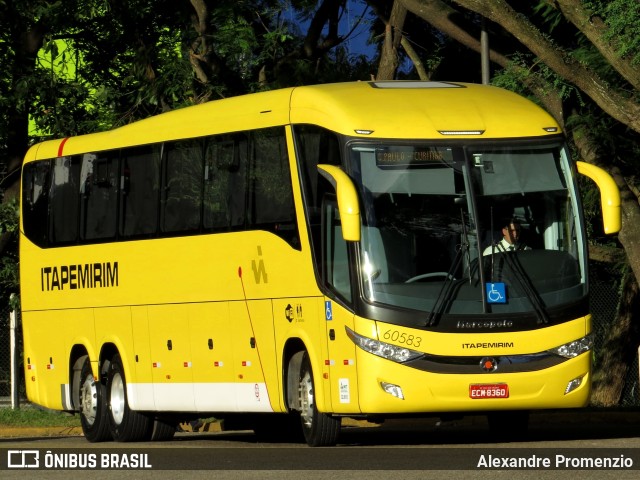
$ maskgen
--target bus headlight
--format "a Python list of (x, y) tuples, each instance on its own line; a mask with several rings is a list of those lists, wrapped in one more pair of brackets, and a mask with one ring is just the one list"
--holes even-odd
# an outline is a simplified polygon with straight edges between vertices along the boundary
[(579, 355), (592, 349), (593, 345), (593, 336), (590, 334), (582, 338), (560, 346), (548, 350), (548, 352), (561, 356), (565, 358), (573, 358)]
[(347, 327), (345, 327), (348, 337), (358, 346), (365, 351), (381, 357), (390, 360), (400, 363), (415, 359), (423, 355), (423, 353), (409, 349), (405, 347), (401, 347), (384, 342), (360, 335), (356, 333)]

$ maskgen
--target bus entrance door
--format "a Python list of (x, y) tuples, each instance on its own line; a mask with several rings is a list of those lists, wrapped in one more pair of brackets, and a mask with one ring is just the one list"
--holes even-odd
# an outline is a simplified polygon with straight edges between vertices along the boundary
[(353, 330), (354, 316), (343, 307), (325, 296), (324, 303), (324, 314), (326, 322), (326, 333), (328, 341), (328, 358), (324, 363), (329, 365), (329, 374), (332, 410), (335, 413), (360, 413), (358, 393), (355, 344), (346, 336), (345, 326)]

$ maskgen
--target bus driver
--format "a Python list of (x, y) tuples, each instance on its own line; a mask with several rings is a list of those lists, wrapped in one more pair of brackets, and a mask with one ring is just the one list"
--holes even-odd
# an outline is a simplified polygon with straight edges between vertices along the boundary
[(502, 229), (502, 234), (503, 238), (498, 242), (490, 245), (483, 250), (483, 256), (490, 255), (495, 252), (495, 253), (518, 250), (529, 250), (532, 249), (520, 241), (521, 226), (515, 219), (511, 219)]

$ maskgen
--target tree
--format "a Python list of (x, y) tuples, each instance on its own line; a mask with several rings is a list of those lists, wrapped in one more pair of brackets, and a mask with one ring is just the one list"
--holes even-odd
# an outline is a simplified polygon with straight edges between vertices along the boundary
[[(613, 175), (623, 194), (623, 229), (618, 237), (635, 278), (640, 278), (640, 206), (636, 175), (640, 132), (640, 47), (640, 4), (635, 0), (539, 0), (533, 3), (510, 0), (355, 0), (367, 5), (380, 21), (373, 23), (372, 38), (383, 39), (377, 72), (361, 57), (348, 55), (343, 45), (353, 30), (340, 30), (340, 21), (349, 6), (347, 0), (291, 0), (286, 3), (294, 14), (284, 15), (281, 0), (153, 0), (0, 0), (0, 58), (4, 67), (0, 80), (0, 162), (7, 166), (1, 185), (7, 201), (17, 194), (19, 169), (27, 147), (37, 139), (29, 131), (30, 121), (38, 127), (39, 136), (61, 137), (106, 129), (175, 108), (242, 93), (299, 84), (369, 78), (373, 72), (378, 79), (403, 77), (466, 80), (479, 79), (480, 28), (483, 20), (492, 38), (490, 56), (494, 71), (494, 83), (522, 92), (542, 104), (566, 130), (578, 155), (589, 162), (600, 164)], [(621, 311), (631, 311), (635, 296), (629, 295)], [(415, 67), (413, 72), (399, 71), (409, 58)], [(630, 327), (621, 328), (620, 338), (632, 339)], [(604, 256), (602, 245), (591, 252)], [(354, 24), (369, 14), (366, 8)], [(43, 54), (51, 61), (42, 63)]]
[[(294, 21), (284, 19), (280, 0), (258, 0), (238, 2), (234, 0), (126, 0), (0, 0), (0, 58), (4, 67), (0, 77), (0, 159), (1, 188), (7, 201), (17, 196), (19, 173), (23, 157), (31, 143), (46, 137), (59, 138), (107, 129), (168, 110), (217, 98), (284, 86), (364, 77), (369, 68), (362, 58), (349, 57), (340, 46), (351, 32), (339, 32), (338, 25), (346, 6), (345, 0), (324, 0), (317, 5), (315, 1), (299, 0), (288, 2), (298, 18)], [(297, 25), (306, 19), (309, 27), (303, 33)], [(38, 133), (28, 132), (31, 124)]]
[[(607, 404), (616, 403), (621, 393), (621, 382), (611, 382), (610, 371), (626, 371), (640, 339), (638, 329), (630, 318), (638, 302), (637, 280), (640, 276), (640, 210), (637, 177), (640, 130), (640, 60), (639, 37), (640, 4), (634, 0), (591, 1), (569, 0), (541, 0), (533, 3), (501, 0), (395, 0), (394, 5), (400, 5), (438, 30), (473, 51), (480, 53), (480, 19), (485, 18), (492, 35), (490, 58), (496, 70), (493, 82), (531, 96), (548, 110), (566, 130), (578, 156), (588, 162), (598, 164), (611, 173), (621, 191), (623, 219), (623, 227), (617, 238), (626, 253), (626, 260), (634, 274), (625, 276), (623, 293), (616, 325), (611, 330), (608, 346), (610, 353), (596, 375), (596, 402)], [(603, 258), (612, 256), (600, 245), (591, 245), (591, 256)]]

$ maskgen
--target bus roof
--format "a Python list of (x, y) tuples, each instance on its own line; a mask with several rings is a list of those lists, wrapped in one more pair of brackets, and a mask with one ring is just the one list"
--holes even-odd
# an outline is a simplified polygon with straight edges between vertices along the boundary
[(104, 132), (48, 141), (32, 146), (24, 160), (42, 159), (165, 141), (289, 124), (315, 124), (346, 135), (370, 138), (415, 138), (430, 139), (463, 138), (486, 139), (538, 137), (560, 132), (559, 126), (551, 116), (529, 100), (506, 90), (490, 86), (452, 82), (382, 81), (378, 82), (354, 82), (295, 87), (228, 98), (168, 112)]

